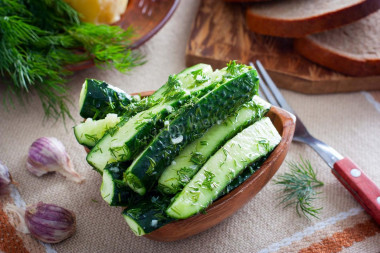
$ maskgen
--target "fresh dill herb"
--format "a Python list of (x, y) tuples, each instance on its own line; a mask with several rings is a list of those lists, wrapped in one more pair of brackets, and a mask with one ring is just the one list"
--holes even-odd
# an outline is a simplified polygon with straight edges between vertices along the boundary
[(153, 158), (149, 157), (148, 158), (150, 162), (150, 165), (147, 171), (146, 170), (146, 174), (150, 176), (151, 175), (152, 175), (155, 170), (156, 162)]
[(199, 143), (203, 146), (207, 146), (208, 144), (208, 142), (206, 141), (202, 141)]
[[(210, 78), (210, 77), (204, 74), (202, 69), (198, 69), (200, 70), (196, 70), (190, 73), (192, 74), (195, 81), (194, 84), (201, 84), (209, 80)], [(191, 88), (193, 87), (188, 87)]]
[(202, 186), (204, 186), (208, 188), (210, 190), (212, 190), (215, 186), (215, 182), (213, 182), (213, 178), (216, 176), (211, 172), (206, 170), (205, 171), (204, 173), (206, 178), (205, 179), (202, 183)]
[(110, 147), (109, 150), (112, 155), (114, 158), (118, 158), (119, 155), (116, 153), (118, 152), (122, 150), (123, 150), (123, 146), (119, 147)]
[(257, 149), (259, 149), (259, 145), (262, 145), (268, 153), (270, 150), (270, 144), (268, 140), (266, 139), (261, 139), (263, 140), (259, 140), (257, 146), (258, 144)]
[(200, 165), (204, 164), (204, 163), (206, 159), (202, 153), (198, 152), (193, 152), (191, 155), (190, 161), (198, 165)]
[(289, 169), (290, 167), (290, 172), (287, 172), (277, 177), (274, 182), (276, 184), (282, 186), (281, 204), (285, 204), (285, 207), (295, 205), (297, 213), (300, 217), (302, 213), (306, 218), (310, 219), (312, 217), (318, 218), (318, 215), (322, 207), (318, 208), (314, 207), (312, 203), (317, 197), (316, 196), (322, 192), (316, 192), (316, 188), (320, 187), (325, 184), (316, 178), (316, 173), (311, 165), (310, 161), (305, 160), (301, 157), (301, 161), (297, 162), (293, 161), (288, 163)]
[(117, 26), (99, 25), (79, 22), (78, 14), (72, 7), (62, 0), (53, 1), (49, 0), (1, 0), (0, 5), (0, 76), (6, 88), (3, 94), (3, 103), (5, 107), (14, 106), (14, 99), (17, 98), (22, 105), (28, 102), (26, 95), (33, 93), (39, 98), (45, 113), (45, 118), (61, 119), (72, 118), (69, 107), (72, 102), (68, 92), (68, 88), (65, 84), (67, 76), (71, 75), (70, 66), (89, 60), (93, 61), (96, 66), (106, 68), (113, 67), (124, 73), (139, 65), (145, 63), (142, 56), (139, 52), (130, 50), (131, 38), (135, 35), (132, 27), (125, 30)]
[(180, 184), (183, 186), (187, 185), (190, 181), (191, 180), (190, 175), (192, 175), (194, 172), (194, 170), (190, 168), (186, 167), (184, 167), (177, 171), (177, 176), (178, 174)]
[(95, 143), (97, 143), (99, 139), (96, 137), (96, 134), (92, 135), (88, 134), (84, 134), (87, 139), (91, 140)]

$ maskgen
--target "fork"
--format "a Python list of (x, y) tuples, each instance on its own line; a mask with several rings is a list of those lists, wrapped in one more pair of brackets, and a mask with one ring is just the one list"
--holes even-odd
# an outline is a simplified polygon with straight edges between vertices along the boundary
[[(271, 104), (282, 108), (294, 115), (296, 119), (296, 126), (293, 141), (300, 142), (309, 145), (328, 165), (332, 170), (332, 172), (336, 177), (362, 206), (374, 219), (380, 225), (380, 190), (371, 179), (367, 177), (365, 173), (348, 157), (344, 157), (331, 147), (325, 143), (315, 138), (311, 135), (295, 112), (288, 104), (258, 59), (256, 62), (256, 68), (259, 74), (260, 80), (260, 90), (259, 95), (266, 98)], [(250, 66), (255, 67), (251, 61)]]

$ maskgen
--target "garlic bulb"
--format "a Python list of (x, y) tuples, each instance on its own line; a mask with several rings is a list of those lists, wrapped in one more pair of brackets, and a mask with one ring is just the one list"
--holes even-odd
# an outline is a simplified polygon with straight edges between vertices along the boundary
[(74, 169), (71, 160), (66, 151), (62, 143), (57, 139), (53, 137), (42, 137), (33, 142), (29, 149), (28, 160), (27, 158), (26, 168), (33, 174), (39, 177), (49, 172), (57, 172), (61, 174), (67, 178), (75, 182), (80, 183), (85, 179), (77, 173)]
[(74, 234), (76, 227), (76, 218), (74, 213), (64, 208), (51, 204), (45, 204), (41, 202), (27, 207), (25, 213), (25, 221), (30, 233), (35, 237), (40, 240), (47, 243), (57, 243), (62, 241)]
[(11, 221), (18, 231), (25, 233), (29, 233), (36, 238), (47, 243), (58, 243), (68, 238), (73, 235), (76, 229), (76, 215), (71, 211), (53, 204), (46, 204), (40, 201), (39, 203), (29, 206), (25, 210), (21, 208), (9, 204), (5, 207), (5, 211), (12, 214), (18, 218), (17, 221), (13, 220)]
[(9, 173), (9, 171), (7, 167), (0, 161), (0, 194), (6, 193), (8, 189), (8, 185), (12, 182), (11, 177)]

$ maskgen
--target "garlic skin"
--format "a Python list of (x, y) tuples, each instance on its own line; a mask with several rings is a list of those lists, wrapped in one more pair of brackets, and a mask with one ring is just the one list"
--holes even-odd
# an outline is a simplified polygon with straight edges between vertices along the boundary
[(68, 238), (74, 234), (76, 229), (76, 218), (75, 214), (71, 211), (53, 204), (46, 204), (42, 202), (38, 203), (27, 207), (25, 211), (25, 222), (28, 229), (31, 235), (40, 240), (47, 243), (57, 243), (62, 241)]
[(11, 184), (12, 181), (11, 178), (8, 168), (0, 161), (0, 195), (8, 192), (8, 185)]
[(28, 157), (26, 165), (27, 170), (33, 174), (39, 177), (49, 172), (57, 172), (61, 174), (66, 177), (66, 178), (75, 182), (80, 183), (85, 179), (75, 171), (72, 164), (71, 160), (65, 149), (64, 145), (57, 139), (53, 137), (42, 137), (33, 142), (30, 148), (29, 147)]

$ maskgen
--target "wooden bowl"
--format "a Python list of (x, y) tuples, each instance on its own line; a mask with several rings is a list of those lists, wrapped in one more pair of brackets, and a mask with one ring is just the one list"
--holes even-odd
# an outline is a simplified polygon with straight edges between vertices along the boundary
[[(206, 214), (199, 214), (186, 219), (172, 222), (144, 236), (150, 239), (158, 241), (174, 241), (186, 238), (204, 231), (216, 225), (233, 214), (238, 210), (259, 192), (269, 181), (277, 171), (286, 157), (295, 129), (295, 121), (292, 115), (280, 108), (272, 106), (267, 115), (271, 120), (282, 138), (278, 146), (273, 151), (258, 171), (257, 171), (248, 179), (238, 187), (223, 197), (216, 201), (206, 209)], [(150, 95), (155, 91), (148, 91), (134, 94), (135, 95), (139, 94), (142, 98)]]
[[(144, 236), (150, 239), (158, 241), (174, 241), (186, 238), (204, 231), (216, 225), (233, 214), (242, 207), (264, 187), (274, 175), (277, 171), (286, 157), (295, 129), (295, 122), (292, 115), (280, 108), (273, 106), (266, 116), (268, 116), (282, 137), (281, 141), (268, 158), (262, 165), (260, 169), (257, 171), (248, 179), (238, 187), (225, 196), (214, 202), (211, 206), (206, 209), (206, 214), (199, 214), (184, 220), (179, 220), (168, 224)], [(154, 91), (137, 93), (143, 97), (151, 95)]]

